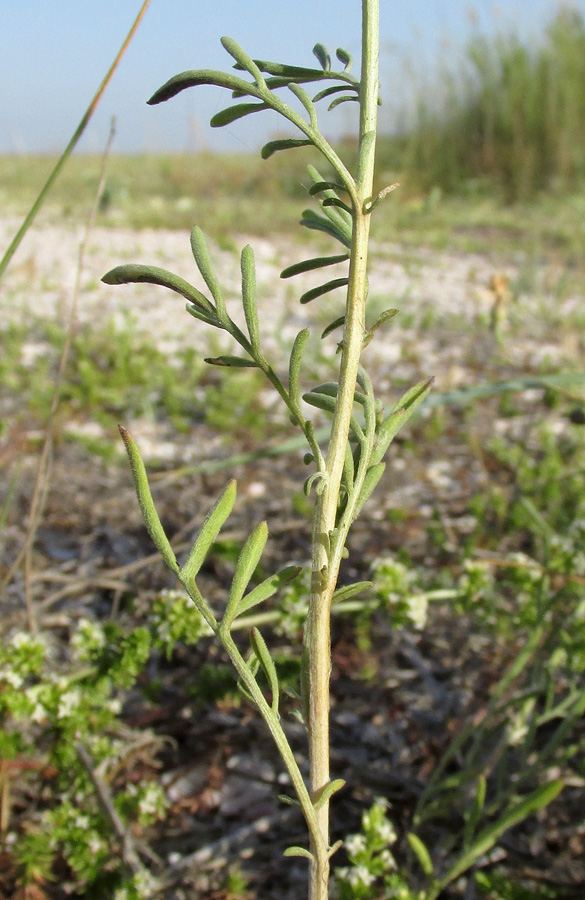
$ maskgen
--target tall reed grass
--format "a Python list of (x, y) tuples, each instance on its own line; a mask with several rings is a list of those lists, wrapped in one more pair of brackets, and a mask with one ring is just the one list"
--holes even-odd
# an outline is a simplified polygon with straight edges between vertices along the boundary
[(435, 186), (447, 191), (498, 189), (507, 201), (523, 200), (542, 188), (573, 189), (585, 180), (585, 22), (581, 13), (573, 9), (563, 9), (558, 12), (539, 41), (526, 41), (514, 32), (500, 32), (494, 36), (476, 35), (468, 43), (461, 61), (453, 68), (444, 68), (432, 90), (424, 92), (417, 100), (413, 126), (400, 136), (387, 140), (381, 151), (389, 168), (402, 168), (408, 181), (427, 189)]

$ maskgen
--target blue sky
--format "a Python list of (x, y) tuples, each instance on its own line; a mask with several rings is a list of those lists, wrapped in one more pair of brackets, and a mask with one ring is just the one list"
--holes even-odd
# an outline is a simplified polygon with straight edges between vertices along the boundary
[[(314, 62), (310, 48), (319, 40), (333, 52), (340, 45), (359, 56), (360, 0), (215, 0), (151, 0), (150, 8), (80, 145), (82, 151), (100, 152), (105, 143), (112, 114), (117, 117), (116, 151), (122, 152), (195, 150), (205, 147), (233, 152), (256, 149), (278, 125), (265, 113), (214, 132), (208, 128), (209, 118), (229, 101), (228, 94), (208, 88), (193, 89), (158, 107), (147, 107), (144, 102), (156, 88), (174, 74), (190, 68), (225, 68), (230, 61), (218, 42), (222, 34), (233, 36), (252, 56), (308, 65)], [(56, 152), (65, 146), (120, 45), (140, 6), (139, 0), (32, 0), (18, 3), (0, 0), (1, 23), (0, 38), (0, 152)], [(451, 60), (474, 28), (491, 32), (513, 25), (525, 35), (536, 38), (559, 7), (558, 0), (381, 0), (381, 75), (384, 106), (380, 112), (390, 124), (395, 108), (407, 94), (413, 80), (429, 76), (437, 59)], [(331, 116), (330, 131), (345, 129), (350, 114), (347, 103)], [(585, 0), (573, 0), (571, 5), (585, 13)]]

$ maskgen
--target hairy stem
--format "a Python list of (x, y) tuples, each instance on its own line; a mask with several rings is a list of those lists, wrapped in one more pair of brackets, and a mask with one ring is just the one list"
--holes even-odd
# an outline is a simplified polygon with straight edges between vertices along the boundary
[[(304, 653), (308, 670), (308, 702), (306, 708), (310, 764), (310, 788), (313, 796), (329, 782), (329, 689), (331, 660), (330, 637), (330, 607), (338, 576), (342, 548), (332, 546), (346, 449), (364, 331), (364, 314), (367, 290), (367, 268), (370, 215), (364, 209), (372, 195), (378, 92), (378, 0), (362, 0), (362, 54), (359, 161), (356, 188), (357, 201), (353, 211), (353, 230), (348, 289), (338, 392), (326, 462), (326, 477), (322, 494), (318, 499), (313, 525), (311, 598), (306, 628)], [(309, 899), (326, 900), (328, 893), (329, 861), (318, 856), (316, 847), (312, 847), (315, 859), (311, 866)], [(317, 812), (318, 824), (325, 847), (329, 845), (329, 809), (326, 801)]]

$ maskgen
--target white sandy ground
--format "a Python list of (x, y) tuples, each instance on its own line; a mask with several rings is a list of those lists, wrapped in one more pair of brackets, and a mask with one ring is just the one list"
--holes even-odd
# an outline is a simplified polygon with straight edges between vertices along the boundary
[[(485, 347), (486, 358), (495, 349), (488, 323), (495, 296), (488, 286), (495, 272), (505, 276), (513, 288), (527, 265), (523, 261), (500, 263), (487, 256), (406, 248), (395, 243), (373, 244), (370, 268), (370, 298), (374, 309), (370, 321), (386, 307), (399, 307), (400, 315), (385, 324), (364, 353), (365, 365), (375, 371), (378, 391), (392, 392), (392, 384), (435, 375), (437, 390), (448, 390), (474, 383), (474, 373), (469, 364), (470, 345)], [(181, 346), (192, 345), (206, 355), (230, 351), (229, 340), (186, 314), (183, 299), (163, 288), (147, 285), (107, 286), (99, 280), (114, 265), (136, 261), (167, 268), (206, 291), (195, 265), (187, 232), (96, 227), (89, 238), (82, 277), (77, 320), (102, 325), (113, 318), (123, 324), (128, 313), (136, 317), (160, 348), (171, 354)], [(73, 294), (79, 250), (85, 226), (76, 224), (51, 224), (33, 228), (27, 235), (5, 277), (0, 294), (0, 332), (7, 323), (48, 317), (65, 323)], [(310, 324), (316, 325), (312, 353), (319, 353), (318, 335), (327, 323), (341, 313), (342, 295), (340, 291), (301, 307), (297, 301), (302, 291), (319, 283), (320, 272), (283, 281), (279, 276), (283, 267), (315, 253), (310, 245), (288, 244), (283, 236), (270, 239), (250, 238), (256, 257), (260, 321), (265, 352), (278, 368), (286, 370), (289, 349), (298, 330)], [(557, 296), (556, 290), (563, 273), (537, 263), (530, 272), (531, 293), (517, 293), (508, 310), (515, 323), (514, 339), (505, 346), (505, 357), (519, 372), (532, 370), (545, 360), (554, 367), (574, 366), (580, 350), (577, 330), (559, 327), (585, 307), (582, 295)], [(210, 243), (210, 252), (225, 290), (231, 315), (243, 324), (239, 287), (239, 254)], [(17, 219), (0, 220), (0, 247), (7, 246), (19, 223)], [(42, 348), (33, 338), (22, 350), (30, 365)], [(323, 347), (330, 356), (340, 332), (333, 332)], [(332, 278), (344, 274), (343, 267), (332, 267), (327, 274)], [(234, 245), (241, 250), (248, 238), (237, 235)], [(157, 455), (165, 456), (167, 448), (159, 446)]]

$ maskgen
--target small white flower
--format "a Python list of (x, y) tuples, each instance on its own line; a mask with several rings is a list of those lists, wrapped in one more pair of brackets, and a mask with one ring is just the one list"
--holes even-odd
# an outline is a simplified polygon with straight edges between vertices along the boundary
[(150, 873), (146, 870), (142, 870), (134, 876), (134, 885), (140, 898), (149, 898), (153, 893), (156, 887), (156, 881)]
[(96, 833), (92, 833), (87, 843), (87, 847), (91, 854), (95, 856), (103, 850), (103, 842), (101, 838)]
[(85, 830), (89, 827), (89, 816), (81, 815), (76, 818), (74, 823), (75, 827), (80, 829)]
[(154, 783), (150, 783), (147, 787), (139, 802), (139, 812), (142, 816), (153, 815), (157, 814), (164, 802), (164, 795), (159, 786)]
[(28, 646), (32, 643), (32, 639), (30, 635), (25, 632), (17, 632), (11, 637), (10, 644), (16, 649), (21, 649)]
[(0, 679), (10, 684), (13, 688), (18, 689), (22, 686), (24, 680), (20, 674), (11, 669), (4, 669), (0, 671)]
[(62, 695), (59, 701), (57, 716), (58, 719), (66, 718), (71, 715), (71, 714), (79, 704), (81, 699), (81, 695), (79, 689), (73, 688)]
[(408, 617), (416, 629), (422, 630), (425, 626), (427, 621), (428, 605), (428, 599), (422, 594), (416, 594), (408, 597), (406, 601), (408, 609), (407, 612)]
[(375, 881), (375, 877), (365, 866), (361, 865), (362, 866), (357, 866), (350, 870), (348, 876), (348, 880), (352, 887), (368, 886)]
[(397, 835), (392, 824), (387, 819), (382, 822), (377, 830), (378, 837), (387, 844), (391, 844), (395, 843), (397, 839)]
[(392, 854), (389, 849), (383, 849), (380, 853), (378, 858), (384, 867), (385, 871), (397, 869), (396, 862)]
[(349, 855), (351, 856), (355, 856), (366, 849), (366, 844), (365, 837), (360, 834), (352, 834), (345, 841), (345, 846)]

